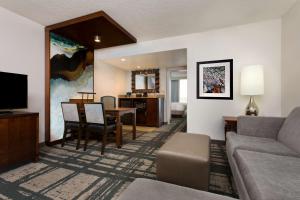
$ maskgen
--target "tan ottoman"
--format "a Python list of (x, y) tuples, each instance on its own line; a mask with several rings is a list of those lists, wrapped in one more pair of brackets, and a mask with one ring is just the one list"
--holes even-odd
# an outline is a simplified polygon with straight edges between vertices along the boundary
[(209, 183), (209, 171), (210, 149), (209, 151), (210, 140), (209, 136), (205, 135), (197, 134), (183, 133), (179, 132), (174, 135), (158, 150), (157, 155), (157, 176), (158, 180), (179, 185), (188, 187), (207, 191)]

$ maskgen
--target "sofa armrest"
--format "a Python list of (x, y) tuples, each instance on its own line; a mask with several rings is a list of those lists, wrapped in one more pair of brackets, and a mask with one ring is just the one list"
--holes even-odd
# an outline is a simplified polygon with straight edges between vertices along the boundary
[(270, 138), (277, 139), (277, 136), (280, 129), (285, 119), (286, 118), (276, 117), (263, 117), (243, 116), (239, 116), (237, 122), (237, 134), (250, 136), (259, 137)]

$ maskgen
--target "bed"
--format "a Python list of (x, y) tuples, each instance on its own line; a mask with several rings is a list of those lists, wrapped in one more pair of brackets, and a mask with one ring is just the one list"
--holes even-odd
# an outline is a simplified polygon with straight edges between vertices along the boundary
[(187, 104), (185, 103), (176, 102), (172, 102), (171, 105), (171, 115), (175, 117), (182, 117), (186, 116)]

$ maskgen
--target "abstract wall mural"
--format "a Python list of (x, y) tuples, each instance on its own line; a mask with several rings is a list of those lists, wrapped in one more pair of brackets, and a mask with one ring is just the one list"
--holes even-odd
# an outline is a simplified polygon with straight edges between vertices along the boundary
[(94, 57), (93, 50), (90, 50), (72, 41), (51, 32), (50, 37), (50, 81), (50, 136), (51, 142), (62, 138), (63, 134), (64, 126), (63, 118), (61, 108), (61, 102), (65, 102), (75, 98), (82, 98), (77, 92), (84, 91), (89, 92), (93, 92), (94, 65), (93, 67)]

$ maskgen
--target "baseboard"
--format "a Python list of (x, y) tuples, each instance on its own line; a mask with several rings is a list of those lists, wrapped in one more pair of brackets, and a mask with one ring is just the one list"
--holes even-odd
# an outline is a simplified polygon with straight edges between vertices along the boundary
[(45, 142), (41, 142), (43, 143), (39, 143), (39, 148), (41, 148), (45, 146), (46, 145)]
[(214, 141), (212, 142), (220, 144), (225, 144), (225, 141), (223, 140), (217, 140), (213, 139), (210, 141)]

